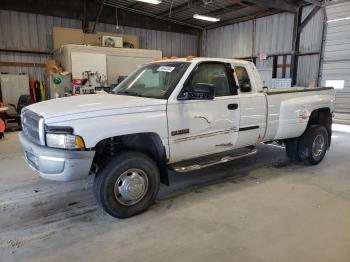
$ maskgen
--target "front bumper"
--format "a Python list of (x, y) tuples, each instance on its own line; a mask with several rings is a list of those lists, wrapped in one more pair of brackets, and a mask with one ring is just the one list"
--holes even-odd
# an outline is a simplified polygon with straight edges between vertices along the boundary
[(46, 179), (58, 181), (68, 181), (82, 179), (87, 177), (89, 173), (95, 153), (95, 151), (70, 151), (61, 149), (57, 149), (43, 146), (33, 143), (24, 136), (23, 132), (19, 132), (19, 137), (26, 162), (32, 169), (42, 177)]

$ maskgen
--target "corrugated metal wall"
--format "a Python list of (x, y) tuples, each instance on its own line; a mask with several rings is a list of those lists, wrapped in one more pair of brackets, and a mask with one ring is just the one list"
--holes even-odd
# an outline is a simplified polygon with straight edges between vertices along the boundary
[[(81, 21), (72, 19), (49, 16), (4, 10), (0, 10), (0, 49), (7, 49), (26, 50), (48, 52), (52, 52), (52, 30), (53, 26), (58, 26), (72, 28), (81, 28)], [(186, 56), (190, 54), (197, 55), (198, 36), (186, 34), (158, 31), (120, 26), (118, 31), (114, 25), (110, 24), (98, 24), (95, 30), (106, 32), (115, 32), (129, 34), (134, 34), (140, 36), (140, 47), (147, 49), (158, 49), (162, 50), (164, 56), (176, 55), (177, 56)], [(49, 55), (35, 54), (23, 54), (12, 52), (0, 52), (0, 61), (5, 62), (34, 63), (45, 63)], [(45, 72), (44, 68), (26, 67), (7, 67), (1, 66), (0, 72), (17, 73), (24, 73), (29, 74), (31, 79), (43, 79)]]
[(107, 32), (122, 33), (127, 34), (136, 35), (140, 37), (140, 48), (147, 49), (153, 49), (162, 50), (164, 56), (171, 56), (173, 55), (178, 56), (197, 55), (198, 40), (198, 36), (186, 34), (152, 30), (123, 26), (119, 26), (118, 30), (116, 29), (116, 25), (110, 24), (105, 24), (99, 23), (96, 27), (96, 31), (103, 32)]
[(246, 21), (248, 22), (239, 23), (227, 26), (217, 28), (207, 31), (206, 48), (206, 56), (211, 57), (223, 57), (228, 58), (243, 57), (247, 57), (251, 56), (252, 52), (252, 39), (253, 21)]
[[(76, 28), (80, 28), (82, 23), (78, 20), (40, 15), (3, 10), (0, 10), (0, 49), (23, 50), (49, 52), (52, 50), (52, 26), (58, 26)], [(7, 52), (0, 52), (0, 62), (7, 62), (30, 63), (45, 63), (49, 55), (42, 54), (38, 54)], [(43, 80), (45, 72), (44, 68), (32, 67), (26, 67), (0, 66), (0, 72), (15, 73), (24, 73), (29, 75), (31, 79), (38, 79)]]
[(236, 24), (208, 30), (207, 35), (207, 56), (222, 57), (232, 57), (230, 58), (244, 57), (257, 56), (260, 52), (264, 52), (268, 54), (291, 52), (292, 46), (293, 20), (293, 15), (288, 13), (283, 13), (257, 19), (256, 20), (255, 38), (256, 42), (254, 51), (252, 53), (253, 21), (249, 21)]
[[(42, 64), (46, 62), (49, 57), (50, 56), (44, 55), (29, 54), (25, 54), (10, 52), (0, 52), (0, 61), (3, 62), (7, 62), (30, 63), (35, 63)], [(44, 68), (36, 67), (22, 67), (4, 66), (0, 66), (0, 73), (19, 74), (21, 73), (29, 75), (30, 79), (33, 79), (44, 80), (45, 70)]]
[(292, 51), (292, 41), (293, 27), (294, 15), (287, 13), (282, 13), (274, 15), (257, 19), (256, 20), (256, 46), (254, 55), (258, 56), (257, 55), (262, 52), (269, 54), (287, 53)]
[[(350, 19), (343, 20), (335, 21), (327, 23), (326, 38), (322, 67), (322, 83), (325, 85), (326, 80), (345, 80), (343, 89), (336, 89), (336, 112), (350, 114)], [(336, 19), (340, 19), (350, 17), (350, 2), (346, 2), (344, 3), (331, 5), (326, 8), (327, 16), (328, 21)]]
[[(322, 37), (324, 21), (324, 12), (320, 9), (304, 28), (300, 36), (300, 53), (308, 53), (319, 52), (321, 51)], [(308, 86), (310, 82), (318, 80), (320, 57), (320, 55), (309, 55), (299, 57), (297, 77), (297, 85), (304, 86)], [(310, 13), (314, 6), (308, 6), (303, 8), (302, 15), (302, 20)]]
[[(257, 56), (262, 52), (269, 54), (283, 54), (292, 52), (292, 40), (294, 20), (294, 15), (289, 13), (282, 13), (261, 18), (255, 20), (255, 34), (254, 32), (253, 21), (245, 22), (214, 29), (208, 30), (206, 41), (206, 56), (235, 58)], [(323, 12), (319, 11), (304, 29), (301, 35), (300, 42), (300, 53), (311, 52), (319, 52), (322, 37), (323, 23)], [(299, 67), (298, 72), (297, 85), (307, 86), (311, 80), (317, 80), (319, 63), (319, 55), (303, 56), (299, 58)], [(265, 60), (256, 59), (256, 64), (258, 68), (272, 68), (272, 58)], [(305, 18), (313, 8), (309, 6), (302, 9), (302, 17)], [(255, 35), (255, 46), (254, 51), (252, 50), (253, 34)]]

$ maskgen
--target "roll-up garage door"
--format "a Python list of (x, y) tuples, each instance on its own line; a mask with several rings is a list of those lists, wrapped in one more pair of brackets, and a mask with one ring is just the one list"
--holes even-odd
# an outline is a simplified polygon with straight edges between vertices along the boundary
[(332, 5), (326, 7), (327, 17), (326, 38), (324, 50), (321, 75), (322, 73), (322, 86), (333, 86), (336, 90), (336, 112), (339, 115), (349, 115), (350, 119), (350, 1)]

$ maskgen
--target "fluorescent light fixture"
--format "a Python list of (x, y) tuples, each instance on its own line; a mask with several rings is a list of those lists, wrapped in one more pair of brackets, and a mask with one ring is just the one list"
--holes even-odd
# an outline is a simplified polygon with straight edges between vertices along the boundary
[(195, 19), (203, 20), (212, 22), (216, 22), (220, 21), (220, 18), (213, 17), (207, 16), (196, 14), (194, 14), (193, 17)]
[(152, 4), (157, 4), (155, 5), (162, 3), (162, 1), (160, 0), (136, 0), (136, 1)]
[(329, 20), (326, 22), (329, 23), (345, 20), (349, 20), (350, 18), (350, 17), (346, 17), (342, 18)]
[(325, 82), (325, 86), (328, 87), (333, 87), (335, 89), (344, 89), (345, 80), (326, 80)]

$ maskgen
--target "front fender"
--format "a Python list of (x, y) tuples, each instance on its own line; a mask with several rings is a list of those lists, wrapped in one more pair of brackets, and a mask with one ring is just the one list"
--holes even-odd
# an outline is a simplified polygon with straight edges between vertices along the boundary
[(98, 142), (110, 137), (141, 133), (155, 133), (160, 137), (164, 146), (168, 148), (167, 120), (166, 111), (159, 111), (155, 112), (145, 112), (139, 113), (123, 114), (104, 116), (80, 119), (62, 122), (58, 124), (53, 123), (49, 125), (69, 126), (74, 128), (74, 134), (81, 136), (84, 140), (85, 144), (87, 148), (92, 148), (96, 146)]

